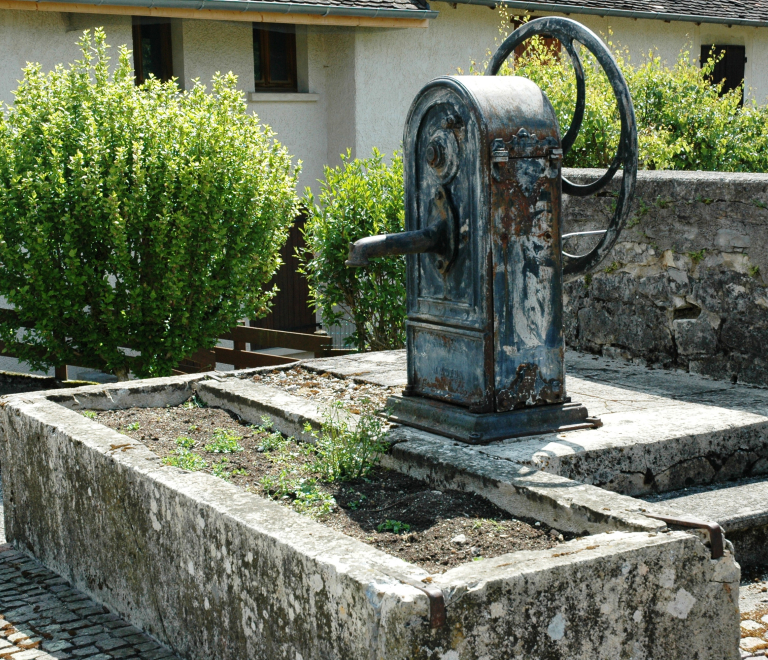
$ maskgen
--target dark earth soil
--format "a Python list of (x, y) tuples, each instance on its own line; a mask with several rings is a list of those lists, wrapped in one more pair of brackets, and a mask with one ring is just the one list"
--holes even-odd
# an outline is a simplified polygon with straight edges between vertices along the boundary
[[(316, 483), (329, 504), (323, 512), (310, 511), (322, 523), (436, 574), (471, 560), (479, 561), (514, 551), (547, 549), (573, 537), (534, 521), (517, 520), (482, 497), (453, 490), (436, 491), (423, 482), (377, 466), (367, 477), (340, 483)], [(300, 470), (312, 461), (307, 446), (288, 441), (279, 449), (269, 449), (274, 434), (247, 424), (224, 409), (201, 407), (191, 400), (181, 406), (164, 408), (138, 408), (85, 414), (97, 421), (141, 442), (166, 461), (179, 454), (178, 437), (188, 438), (185, 444), (206, 463), (202, 469), (249, 491), (270, 498), (270, 493), (261, 483), (262, 477), (279, 474), (285, 468)], [(244, 450), (228, 453), (214, 453), (205, 449), (218, 428), (242, 436), (238, 443)], [(296, 506), (293, 498), (286, 496), (275, 500), (287, 507)], [(390, 530), (377, 528), (388, 521)]]

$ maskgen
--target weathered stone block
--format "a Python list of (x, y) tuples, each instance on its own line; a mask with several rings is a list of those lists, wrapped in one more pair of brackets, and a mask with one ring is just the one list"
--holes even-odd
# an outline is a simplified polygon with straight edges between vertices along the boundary
[(698, 319), (680, 319), (673, 322), (675, 341), (678, 352), (684, 356), (709, 355), (713, 354), (717, 347), (717, 335), (708, 321), (700, 315)]
[[(163, 466), (145, 446), (61, 406), (101, 408), (159, 403), (162, 392), (159, 381), (121, 383), (119, 389), (76, 389), (58, 404), (43, 395), (7, 397), (0, 411), (0, 458), (2, 462), (8, 538), (85, 591), (190, 659), (321, 660), (491, 660), (512, 658), (594, 660), (639, 657), (673, 660), (736, 660), (738, 656), (738, 567), (729, 553), (716, 561), (697, 535), (680, 532), (619, 532), (589, 536), (540, 552), (520, 552), (463, 566), (430, 578), (447, 601), (447, 624), (430, 630), (427, 596), (406, 582), (427, 578), (424, 571), (210, 475)], [(165, 379), (169, 402), (177, 400), (189, 380)], [(568, 508), (553, 498), (548, 506)], [(527, 477), (535, 487), (536, 472)], [(546, 491), (546, 479), (536, 486)]]
[[(768, 175), (696, 172), (644, 172), (639, 173), (631, 220), (601, 268), (620, 266), (619, 272), (598, 272), (567, 285), (564, 314), (566, 343), (574, 348), (605, 354), (607, 349), (616, 350), (637, 362), (668, 364), (714, 378), (768, 385), (768, 364), (761, 359), (768, 341), (768, 289), (763, 277), (768, 271), (768, 210), (765, 205)], [(565, 199), (566, 231), (582, 231), (603, 228), (611, 215), (612, 196), (608, 195)], [(710, 331), (677, 313), (695, 306), (716, 330)], [(590, 170), (570, 170), (565, 175), (581, 183), (596, 178)], [(587, 238), (568, 245), (570, 253), (589, 249)], [(659, 310), (669, 311), (666, 318)]]

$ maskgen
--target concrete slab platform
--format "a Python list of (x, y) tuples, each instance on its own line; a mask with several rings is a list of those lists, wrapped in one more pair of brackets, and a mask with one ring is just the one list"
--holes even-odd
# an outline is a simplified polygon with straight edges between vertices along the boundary
[[(479, 454), (499, 458), (627, 495), (640, 495), (679, 489), (690, 485), (714, 483), (768, 473), (768, 391), (747, 386), (724, 383), (677, 371), (656, 370), (587, 354), (567, 352), (567, 392), (603, 422), (602, 428), (503, 440), (475, 448)], [(350, 356), (333, 372), (362, 381), (390, 385), (406, 382), (405, 353), (394, 351)], [(335, 368), (329, 359), (303, 363), (308, 368), (326, 371)]]

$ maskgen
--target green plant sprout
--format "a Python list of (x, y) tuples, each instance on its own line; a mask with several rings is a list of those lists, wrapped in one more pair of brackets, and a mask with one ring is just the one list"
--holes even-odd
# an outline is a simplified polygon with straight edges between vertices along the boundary
[(163, 459), (163, 464), (178, 467), (185, 470), (192, 471), (199, 471), (207, 468), (207, 463), (200, 455), (181, 447), (172, 455), (168, 456)]
[(376, 527), (379, 532), (387, 531), (391, 531), (395, 534), (406, 533), (410, 531), (410, 525), (404, 522), (394, 520), (387, 519)]
[(701, 250), (687, 253), (693, 264), (695, 266), (703, 260), (706, 254), (707, 250), (706, 248), (702, 248)]
[(238, 443), (243, 437), (230, 430), (216, 428), (214, 432), (211, 442), (204, 446), (205, 451), (212, 453), (230, 453), (243, 451), (243, 447)]
[(346, 410), (341, 402), (334, 402), (324, 414), (322, 426), (319, 432), (307, 424), (304, 430), (315, 438), (314, 448), (315, 459), (311, 466), (312, 470), (320, 474), (322, 479), (329, 482), (350, 480), (366, 476), (375, 466), (387, 447), (382, 443), (385, 432), (382, 419), (374, 414), (373, 407), (368, 399), (363, 399), (358, 406), (362, 411), (356, 422)]
[(182, 448), (187, 449), (192, 449), (196, 443), (191, 438), (184, 436), (180, 436), (175, 440), (175, 444)]

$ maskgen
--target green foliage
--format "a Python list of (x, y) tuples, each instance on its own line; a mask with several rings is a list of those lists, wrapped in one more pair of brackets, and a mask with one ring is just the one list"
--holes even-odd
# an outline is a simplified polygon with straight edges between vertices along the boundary
[[(713, 57), (701, 67), (685, 49), (670, 67), (654, 50), (633, 62), (626, 49), (615, 45), (609, 39), (608, 43), (628, 83), (637, 116), (640, 167), (647, 169), (702, 170), (768, 172), (768, 108), (749, 101), (740, 107), (742, 92), (740, 88), (720, 96), (721, 85), (713, 85), (710, 79), (715, 65)], [(564, 161), (567, 166), (605, 168), (610, 164), (616, 151), (620, 128), (614, 96), (607, 78), (590, 54), (582, 48), (587, 94), (585, 115), (579, 137)], [(570, 124), (576, 97), (575, 80), (567, 53), (555, 58), (542, 38), (535, 38), (521, 56), (507, 62), (500, 71), (500, 75), (520, 75), (531, 79), (542, 87), (554, 107), (563, 135)], [(503, 38), (511, 31), (508, 16), (504, 14)]]
[(97, 413), (93, 411), (83, 411), (82, 414), (85, 417), (89, 419), (96, 419), (97, 415)]
[(748, 271), (749, 275), (753, 278), (758, 278), (760, 274), (760, 271), (759, 266), (755, 265), (749, 267)]
[(390, 531), (395, 534), (406, 533), (410, 531), (410, 525), (406, 523), (400, 521), (387, 519), (382, 523), (377, 526), (377, 530), (381, 532), (384, 531)]
[[(196, 391), (191, 397), (181, 405), (182, 408), (187, 409), (192, 409), (203, 408), (207, 407), (205, 403), (199, 396)], [(193, 430), (197, 428), (197, 425), (192, 425), (189, 430)]]
[(176, 445), (182, 448), (187, 449), (192, 449), (195, 444), (194, 440), (188, 437), (184, 436), (179, 436), (175, 441)]
[(609, 266), (604, 269), (605, 274), (610, 274), (616, 271), (620, 268), (621, 268), (621, 264), (617, 261), (613, 261)]
[(205, 451), (212, 453), (230, 453), (243, 451), (243, 447), (239, 443), (243, 436), (237, 435), (234, 431), (218, 428), (215, 430), (210, 443), (204, 446)]
[(123, 430), (128, 431), (136, 431), (140, 429), (140, 425), (139, 422), (135, 422), (129, 424), (124, 427), (123, 426)]
[(228, 462), (228, 458), (222, 458), (221, 460), (213, 464), (212, 469), (212, 475), (229, 482), (230, 473), (226, 471), (226, 469)]
[(276, 476), (266, 476), (262, 478), (260, 483), (265, 492), (275, 499), (290, 499), (294, 509), (301, 513), (306, 513), (314, 517), (322, 517), (332, 512), (336, 504), (335, 498), (319, 489), (315, 478), (300, 476), (298, 471), (285, 468)]
[(708, 249), (704, 248), (699, 251), (692, 252), (688, 252), (688, 255), (691, 260), (693, 265), (695, 266), (704, 259), (705, 256)]
[(266, 452), (280, 451), (284, 448), (288, 441), (281, 433), (273, 430), (273, 420), (267, 416), (261, 416), (262, 424), (257, 430), (264, 435), (259, 446), (259, 451)]
[[(266, 314), (273, 292), (264, 289), (280, 264), (279, 250), (297, 213), (296, 172), (286, 151), (248, 110), (233, 74), (214, 76), (211, 94), (200, 83), (181, 93), (174, 82), (162, 83), (152, 78), (137, 88), (128, 50), (121, 47), (117, 64), (111, 73), (104, 32), (97, 30), (92, 37), (87, 31), (79, 42), (83, 58), (44, 74), (41, 64), (28, 64), (12, 105), (0, 112), (0, 293), (19, 313), (20, 321), (0, 323), (0, 338), (12, 353), (40, 369), (67, 362), (104, 370), (126, 379), (129, 369), (141, 377), (168, 375), (184, 356), (215, 345), (217, 337), (242, 319)], [(138, 357), (129, 357), (122, 346), (138, 351)]]
[(307, 425), (304, 429), (315, 438), (315, 460), (311, 467), (313, 471), (320, 474), (322, 479), (329, 482), (350, 480), (366, 476), (377, 463), (386, 448), (382, 441), (385, 433), (382, 419), (373, 413), (372, 407), (367, 400), (363, 400), (360, 405), (362, 412), (356, 423), (345, 410), (341, 402), (334, 403), (324, 415), (323, 424), (319, 433)]
[(207, 468), (207, 463), (202, 456), (183, 447), (179, 447), (173, 455), (167, 456), (162, 460), (165, 465), (173, 466), (190, 471), (198, 471)]
[(345, 266), (350, 242), (368, 236), (404, 230), (404, 191), (402, 158), (395, 153), (389, 166), (384, 162), (382, 154), (375, 149), (370, 159), (352, 159), (349, 153), (342, 157), (342, 165), (336, 168), (326, 167), (318, 201), (308, 190), (304, 199), (308, 213), (304, 233), (306, 247), (299, 256), (302, 263), (300, 271), (308, 278), (313, 305), (320, 311), (324, 325), (333, 326), (346, 317), (354, 323), (355, 331), (345, 342), (359, 350), (384, 350), (404, 347), (405, 338), (405, 257), (384, 257), (372, 259), (369, 267), (353, 268)]

